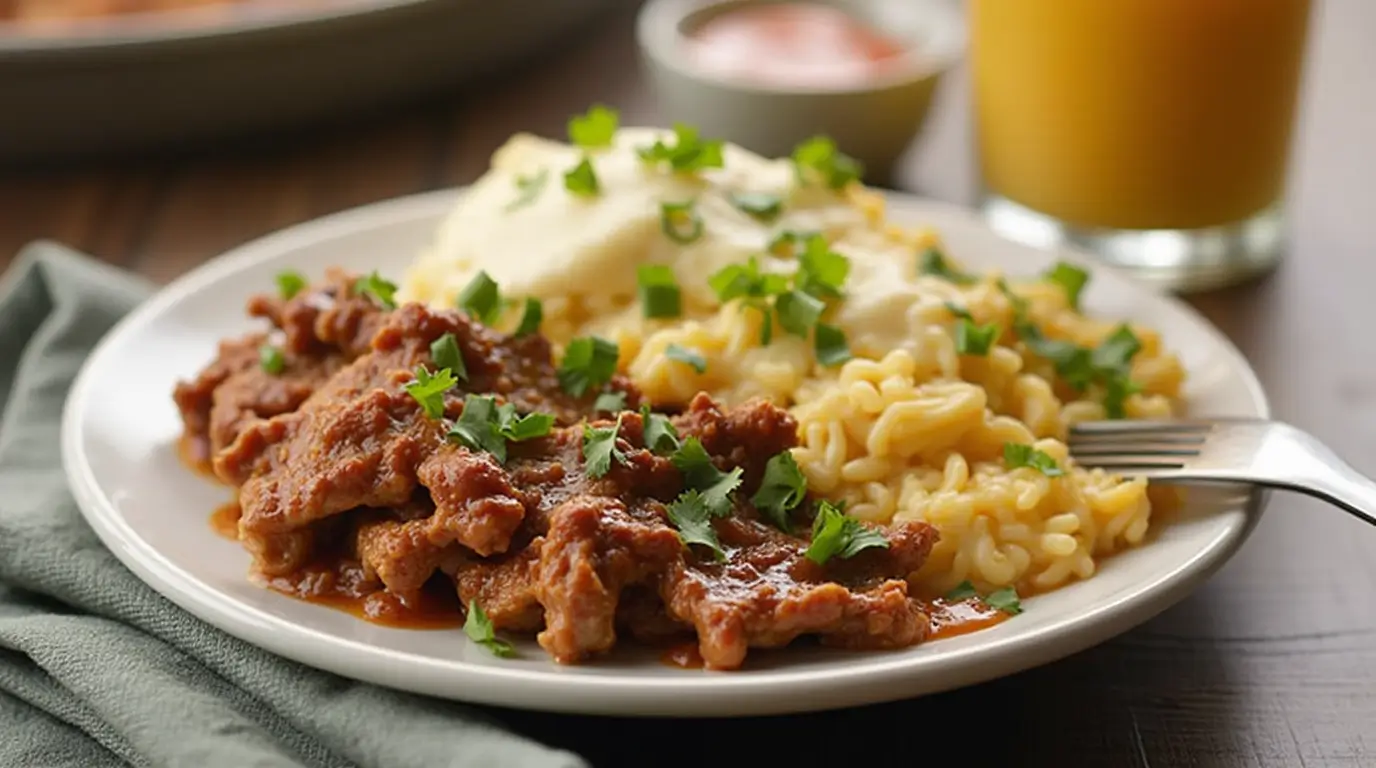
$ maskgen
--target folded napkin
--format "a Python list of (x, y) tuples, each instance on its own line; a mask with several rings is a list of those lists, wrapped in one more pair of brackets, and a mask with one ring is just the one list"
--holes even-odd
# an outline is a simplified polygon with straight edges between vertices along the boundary
[(59, 420), (66, 393), (83, 360), (110, 326), (150, 292), (148, 284), (51, 243), (27, 248), (0, 282), (0, 570), (0, 766), (445, 766), (493, 768), (580, 768), (586, 762), (509, 732), (479, 710), (350, 681), (281, 659), (208, 626), (173, 605), (137, 579), (104, 548), (82, 518), (68, 490), (60, 463)]

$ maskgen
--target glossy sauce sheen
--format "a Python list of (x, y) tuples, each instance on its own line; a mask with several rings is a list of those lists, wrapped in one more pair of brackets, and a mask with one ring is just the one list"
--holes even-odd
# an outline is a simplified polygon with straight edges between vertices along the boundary
[(691, 33), (691, 51), (698, 64), (717, 75), (769, 85), (812, 86), (840, 86), (853, 84), (886, 72), (903, 52), (903, 47), (842, 10), (805, 2), (745, 7), (713, 17)]

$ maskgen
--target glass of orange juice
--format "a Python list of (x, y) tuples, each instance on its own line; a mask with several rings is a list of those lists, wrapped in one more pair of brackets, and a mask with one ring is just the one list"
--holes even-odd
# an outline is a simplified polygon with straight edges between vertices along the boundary
[(1216, 287), (1265, 271), (1278, 262), (1285, 243), (1283, 200), (1311, 0), (969, 0), (974, 111), (983, 194), (981, 207), (993, 227), (1009, 237), (1040, 246), (1074, 244), (1143, 278), (1178, 291)]

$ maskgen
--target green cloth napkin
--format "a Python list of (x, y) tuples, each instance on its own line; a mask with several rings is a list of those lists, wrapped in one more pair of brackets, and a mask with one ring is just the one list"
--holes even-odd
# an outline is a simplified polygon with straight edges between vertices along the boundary
[(59, 419), (67, 391), (83, 360), (110, 326), (151, 291), (144, 282), (56, 245), (41, 242), (26, 249), (0, 282), (0, 574), (0, 766), (386, 766), (504, 768), (580, 768), (584, 761), (513, 734), (475, 709), (359, 683), (303, 667), (228, 636), (185, 613), (138, 580), (105, 549), (82, 518), (68, 490), (60, 462)]

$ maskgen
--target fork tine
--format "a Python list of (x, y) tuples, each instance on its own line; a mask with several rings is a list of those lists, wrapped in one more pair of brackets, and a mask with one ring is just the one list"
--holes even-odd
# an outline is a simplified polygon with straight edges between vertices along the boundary
[(1216, 422), (1199, 420), (1130, 421), (1108, 420), (1104, 421), (1081, 422), (1071, 426), (1070, 431), (1072, 435), (1093, 435), (1108, 434), (1119, 435), (1163, 433), (1205, 434), (1214, 428)]
[(1071, 445), (1098, 446), (1123, 446), (1128, 450), (1147, 445), (1180, 447), (1202, 445), (1209, 437), (1203, 433), (1180, 434), (1160, 433), (1146, 433), (1139, 435), (1128, 433), (1106, 432), (1079, 434), (1072, 432), (1067, 443)]
[(1134, 455), (1094, 456), (1083, 456), (1073, 453), (1072, 458), (1084, 468), (1101, 468), (1118, 472), (1132, 469), (1149, 470), (1172, 470), (1184, 468), (1185, 464), (1181, 457), (1165, 455), (1156, 456)]
[(1190, 445), (1154, 442), (1130, 443), (1117, 441), (1100, 443), (1091, 442), (1083, 443), (1072, 441), (1069, 446), (1072, 454), (1078, 457), (1131, 457), (1135, 456), (1152, 457), (1174, 456), (1183, 457), (1192, 457), (1200, 455), (1202, 443)]

